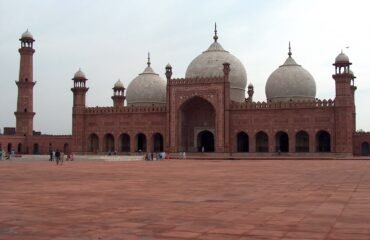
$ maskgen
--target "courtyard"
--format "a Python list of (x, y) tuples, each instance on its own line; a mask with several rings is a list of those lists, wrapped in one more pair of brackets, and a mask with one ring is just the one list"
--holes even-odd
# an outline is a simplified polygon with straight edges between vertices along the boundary
[(54, 162), (38, 160), (28, 161), (18, 159), (0, 161), (0, 239), (9, 240), (53, 239), (57, 240), (114, 239), (198, 239), (226, 240), (243, 239), (354, 239), (358, 240), (370, 239), (370, 161), (360, 160), (179, 160), (118, 162), (90, 161), (84, 160), (65, 163), (61, 166), (56, 166)]

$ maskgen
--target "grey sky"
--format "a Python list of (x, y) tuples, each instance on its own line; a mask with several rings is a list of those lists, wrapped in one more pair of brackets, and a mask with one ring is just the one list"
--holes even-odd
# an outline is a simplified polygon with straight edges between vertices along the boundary
[(255, 101), (265, 101), (265, 84), (268, 77), (287, 57), (288, 40), (292, 42), (293, 58), (312, 74), (317, 83), (317, 97), (321, 99), (334, 98), (333, 61), (342, 48), (353, 63), (352, 68), (357, 77), (356, 85), (357, 129), (370, 130), (370, 113), (368, 105), (370, 98), (370, 69), (367, 56), (370, 52), (370, 19), (367, 15), (370, 5), (369, 1), (321, 1), (317, 0), (285, 1), (259, 1), (231, 0), (193, 1), (189, 0), (125, 1), (82, 1), (0, 0), (0, 63), (1, 69), (0, 90), (0, 127), (15, 126), (15, 117), (17, 90), (16, 84), (19, 68), (19, 37), (28, 28), (35, 38), (34, 71), (34, 79), (37, 83), (34, 89), (34, 128), (44, 133), (59, 134), (71, 134), (72, 83), (71, 79), (80, 66), (88, 78), (87, 106), (111, 106), (112, 87), (119, 77), (125, 86), (145, 68), (147, 52), (151, 52), (152, 68), (164, 78), (164, 68), (167, 63), (171, 63), (175, 77), (184, 77), (187, 66), (198, 54), (207, 49), (213, 40), (213, 25), (216, 20), (218, 26), (219, 40), (223, 47), (241, 60), (247, 71), (248, 81), (255, 85)]

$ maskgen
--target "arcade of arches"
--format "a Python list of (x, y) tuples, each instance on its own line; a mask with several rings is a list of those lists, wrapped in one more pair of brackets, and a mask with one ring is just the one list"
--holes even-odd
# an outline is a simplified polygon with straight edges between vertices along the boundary
[[(309, 134), (305, 131), (300, 131), (295, 134), (295, 146), (291, 146), (290, 141), (290, 137), (287, 133), (283, 131), (279, 131), (274, 135), (275, 141), (274, 150), (269, 149), (269, 142), (270, 140), (268, 135), (266, 132), (262, 131), (257, 132), (251, 142), (248, 133), (241, 131), (237, 133), (235, 140), (236, 140), (235, 148), (236, 152), (250, 152), (250, 148), (253, 141), (255, 145), (255, 152), (310, 152), (310, 139)], [(330, 140), (331, 138), (330, 134), (326, 131), (320, 131), (316, 133), (315, 140), (315, 149), (311, 150), (314, 152), (331, 152), (331, 144)], [(363, 149), (362, 156), (369, 152), (369, 145), (366, 143), (364, 143), (362, 149)]]
[(148, 148), (147, 136), (143, 133), (138, 133), (134, 135), (134, 145), (131, 145), (131, 139), (130, 135), (126, 133), (122, 133), (118, 138), (118, 146), (116, 150), (115, 137), (110, 133), (105, 134), (101, 143), (98, 134), (93, 133), (88, 136), (87, 143), (87, 151), (92, 153), (103, 152), (124, 152), (126, 153), (134, 151), (137, 152), (145, 152), (147, 151), (160, 152), (164, 150), (164, 144), (163, 135), (160, 133), (154, 133), (151, 138), (151, 149)]

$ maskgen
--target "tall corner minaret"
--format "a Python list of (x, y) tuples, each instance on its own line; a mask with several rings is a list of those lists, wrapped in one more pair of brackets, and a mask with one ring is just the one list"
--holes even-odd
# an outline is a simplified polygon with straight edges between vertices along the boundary
[(123, 107), (124, 105), (125, 98), (126, 98), (124, 94), (125, 89), (123, 83), (119, 80), (114, 84), (113, 91), (113, 96), (111, 97), (113, 101), (113, 106), (116, 108)]
[(34, 40), (32, 35), (28, 30), (23, 33), (20, 39), (21, 44), (21, 48), (19, 48), (20, 58), (20, 63), (19, 78), (16, 82), (18, 89), (17, 105), (17, 109), (15, 113), (16, 119), (16, 134), (20, 135), (29, 136), (33, 135), (33, 120), (35, 113), (33, 110), (33, 88), (36, 82), (33, 81), (33, 55), (35, 51), (33, 48), (33, 44)]
[(73, 97), (72, 120), (72, 151), (83, 152), (85, 144), (84, 133), (85, 122), (84, 121), (84, 111), (86, 107), (86, 94), (88, 90), (86, 86), (86, 81), (88, 80), (83, 72), (79, 69), (74, 75), (72, 79), (74, 83), (73, 88), (70, 89), (73, 93)]
[(355, 130), (354, 119), (354, 106), (355, 108), (354, 96), (351, 84), (353, 77), (350, 68), (351, 63), (347, 55), (342, 52), (336, 57), (334, 65), (335, 71), (332, 77), (335, 81), (335, 105), (334, 109), (335, 113), (335, 149), (335, 153), (344, 153), (353, 154), (353, 146), (352, 142), (353, 134)]

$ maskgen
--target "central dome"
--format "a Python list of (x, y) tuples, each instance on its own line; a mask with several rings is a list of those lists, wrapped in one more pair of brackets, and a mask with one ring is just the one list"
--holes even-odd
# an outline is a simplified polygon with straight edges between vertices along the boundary
[(225, 50), (223, 48), (217, 41), (218, 37), (217, 34), (217, 30), (215, 30), (214, 41), (208, 49), (194, 59), (187, 68), (185, 78), (206, 77), (216, 77), (224, 75), (223, 70), (223, 63), (228, 62), (230, 65), (230, 69), (231, 69), (229, 77), (230, 85), (230, 96), (231, 100), (239, 102), (245, 102), (245, 90), (247, 82), (247, 76), (246, 71), (243, 65), (239, 59)]

